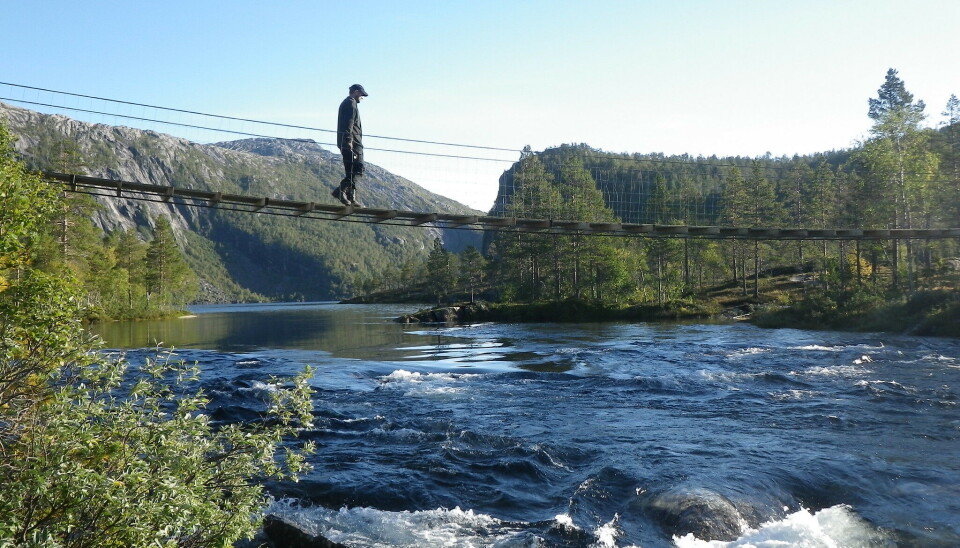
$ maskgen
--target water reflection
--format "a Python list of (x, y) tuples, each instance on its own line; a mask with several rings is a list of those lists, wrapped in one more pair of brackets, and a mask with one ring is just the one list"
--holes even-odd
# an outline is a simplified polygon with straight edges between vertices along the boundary
[[(284, 303), (275, 304), (198, 306), (191, 308), (192, 315), (173, 319), (95, 324), (89, 329), (104, 339), (108, 348), (127, 349), (162, 347), (180, 349), (198, 349), (237, 353), (271, 350), (297, 350), (326, 352), (335, 357), (367, 360), (373, 362), (403, 362), (405, 368), (471, 368), (487, 370), (505, 370), (514, 367), (536, 372), (565, 372), (577, 367), (575, 355), (556, 356), (554, 342), (573, 336), (569, 327), (546, 324), (522, 328), (533, 329), (546, 341), (538, 351), (516, 350), (514, 341), (493, 324), (454, 328), (422, 324), (405, 325), (392, 321), (396, 317), (418, 310), (416, 305), (343, 305), (335, 303)], [(595, 335), (594, 331), (611, 328), (586, 325), (574, 330), (588, 338)]]
[[(423, 344), (423, 336), (417, 336), (410, 327), (389, 320), (402, 314), (412, 312), (416, 307), (342, 305), (334, 303), (292, 303), (288, 304), (191, 306), (192, 315), (173, 319), (126, 322), (114, 322), (92, 325), (90, 330), (104, 339), (109, 348), (145, 348), (160, 345), (168, 347), (206, 349), (234, 352), (242, 352), (260, 349), (288, 349), (321, 350), (343, 356), (370, 359), (394, 358), (394, 350)], [(456, 340), (449, 337), (437, 337), (438, 344), (447, 344)]]

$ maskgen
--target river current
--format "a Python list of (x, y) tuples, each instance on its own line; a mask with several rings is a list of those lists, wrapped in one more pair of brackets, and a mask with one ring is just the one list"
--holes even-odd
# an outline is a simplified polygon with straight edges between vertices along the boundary
[(122, 349), (134, 364), (160, 342), (201, 367), (203, 388), (211, 398), (209, 411), (217, 421), (246, 420), (262, 410), (271, 375), (291, 376), (307, 365), (314, 367), (315, 421), (300, 437), (317, 442), (312, 471), (296, 483), (267, 485), (276, 500), (268, 510), (328, 539), (354, 547), (783, 547), (960, 546), (960, 341), (895, 335), (760, 329), (746, 324), (484, 324), (461, 327), (403, 326), (390, 320), (412, 307), (321, 304), (197, 307), (193, 317), (173, 321), (107, 325), (98, 328), (110, 348)]

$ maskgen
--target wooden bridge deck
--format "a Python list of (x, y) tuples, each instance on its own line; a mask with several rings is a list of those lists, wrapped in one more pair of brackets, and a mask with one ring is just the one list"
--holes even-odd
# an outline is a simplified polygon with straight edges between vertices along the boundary
[(939, 239), (960, 237), (960, 228), (940, 229), (870, 229), (826, 228), (822, 229), (734, 227), (585, 222), (576, 220), (532, 219), (490, 216), (449, 214), (324, 204), (265, 197), (257, 197), (148, 184), (46, 171), (45, 177), (62, 183), (71, 191), (104, 195), (103, 190), (122, 198), (169, 202), (179, 198), (186, 205), (204, 207), (228, 207), (236, 211), (263, 212), (296, 217), (413, 226), (430, 225), (439, 227), (481, 230), (513, 230), (525, 232), (631, 236), (696, 238), (730, 238), (760, 240), (875, 240), (898, 239)]

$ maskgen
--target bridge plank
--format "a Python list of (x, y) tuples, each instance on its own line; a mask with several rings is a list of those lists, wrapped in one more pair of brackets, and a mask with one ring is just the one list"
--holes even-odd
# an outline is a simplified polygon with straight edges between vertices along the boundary
[(591, 229), (590, 223), (581, 221), (565, 220), (552, 220), (551, 223), (552, 227), (557, 228), (561, 230), (575, 232)]
[(427, 214), (418, 214), (411, 222), (411, 226), (418, 226), (424, 224), (433, 222), (437, 220), (437, 213), (429, 213)]
[(480, 218), (478, 222), (484, 226), (492, 228), (511, 227), (516, 225), (516, 219), (511, 217), (492, 217), (486, 216)]
[(478, 216), (464, 215), (441, 215), (439, 219), (446, 221), (449, 227), (456, 228), (461, 226), (477, 224), (479, 218)]
[(384, 210), (374, 213), (374, 218), (377, 223), (383, 222), (397, 217), (397, 210)]
[(622, 227), (621, 223), (598, 222), (590, 222), (589, 226), (592, 232), (597, 233), (613, 232), (617, 232), (621, 231)]

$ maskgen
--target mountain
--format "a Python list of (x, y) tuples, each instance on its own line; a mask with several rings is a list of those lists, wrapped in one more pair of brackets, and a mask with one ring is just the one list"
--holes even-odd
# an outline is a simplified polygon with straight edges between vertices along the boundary
[[(470, 245), (480, 247), (481, 233), (424, 226), (412, 227), (331, 221), (249, 213), (177, 203), (149, 202), (111, 196), (96, 196), (101, 209), (94, 214), (93, 222), (106, 232), (122, 228), (148, 233), (159, 215), (167, 216), (190, 266), (202, 280), (203, 301), (230, 301), (252, 292), (276, 300), (326, 300), (350, 296), (359, 280), (426, 256), (439, 236), (448, 250), (457, 252)], [(96, 177), (217, 192), (334, 204), (330, 191), (340, 182), (343, 170), (340, 156), (310, 141), (257, 138), (210, 144), (201, 144), (153, 131), (81, 122), (61, 115), (49, 115), (0, 103), (0, 119), (18, 139), (15, 149), (32, 169), (78, 173)], [(358, 197), (369, 207), (470, 215), (483, 214), (460, 203), (428, 191), (410, 181), (370, 164), (358, 188)]]

